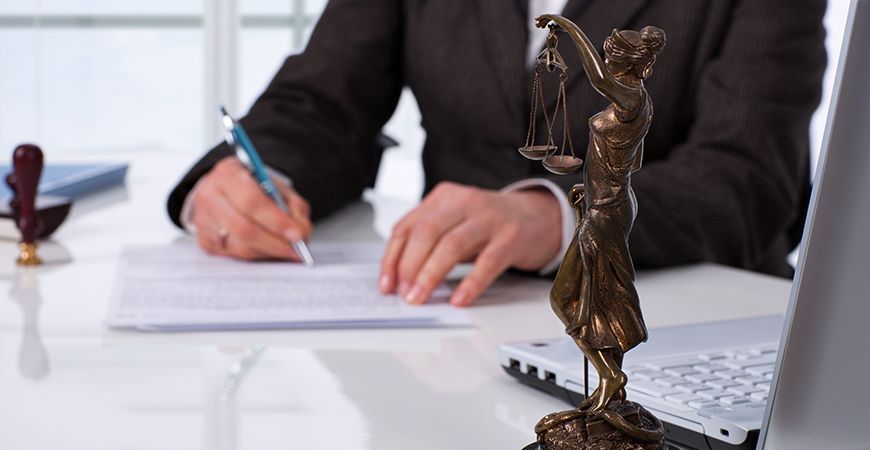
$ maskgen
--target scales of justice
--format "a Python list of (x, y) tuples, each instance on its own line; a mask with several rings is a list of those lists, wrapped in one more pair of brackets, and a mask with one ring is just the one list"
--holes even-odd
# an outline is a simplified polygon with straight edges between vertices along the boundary
[[(541, 419), (534, 429), (538, 439), (523, 450), (638, 449), (663, 449), (663, 427), (661, 422), (640, 405), (626, 400), (625, 386), (628, 379), (622, 368), (623, 354), (648, 339), (634, 283), (635, 273), (627, 242), (637, 211), (637, 203), (631, 187), (631, 175), (642, 168), (643, 143), (653, 116), (653, 106), (642, 81), (651, 75), (657, 53), (665, 46), (665, 32), (655, 27), (647, 27), (640, 31), (615, 30), (604, 42), (605, 60), (601, 58), (591, 42), (576, 24), (558, 15), (543, 15), (536, 19), (536, 27), (550, 29), (545, 50), (539, 55), (534, 74), (529, 128), (525, 145), (518, 150), (528, 159), (539, 160), (551, 172), (561, 175), (572, 174), (583, 166), (583, 161), (575, 155), (571, 141), (565, 85), (569, 70), (557, 49), (558, 32), (566, 32), (575, 44), (588, 79), (596, 91), (609, 101), (610, 105), (589, 120), (590, 135), (582, 184), (576, 184), (569, 193), (569, 199), (576, 212), (577, 226), (572, 242), (563, 259), (550, 294), (552, 308), (584, 355), (585, 399), (576, 409), (550, 414)], [(560, 76), (555, 110), (551, 116), (547, 114), (541, 81), (546, 72)], [(548, 139), (545, 144), (535, 144), (537, 110), (541, 107)], [(562, 117), (562, 149), (554, 144), (553, 127), (560, 113)], [(599, 386), (590, 395), (588, 371), (590, 361), (599, 375)]]

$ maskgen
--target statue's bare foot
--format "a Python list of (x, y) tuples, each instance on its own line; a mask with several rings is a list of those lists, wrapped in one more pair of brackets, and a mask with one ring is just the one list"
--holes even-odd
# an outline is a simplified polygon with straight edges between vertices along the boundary
[(596, 405), (587, 412), (591, 415), (596, 415), (603, 411), (607, 406), (623, 389), (627, 383), (627, 375), (621, 371), (616, 373), (611, 377), (602, 377), (599, 387), (600, 385), (601, 392), (597, 399)]
[(622, 388), (618, 393), (615, 399), (616, 400), (621, 402), (625, 402), (627, 399), (627, 394), (625, 388)]
[(588, 410), (591, 406), (595, 404), (597, 400), (600, 395), (600, 388), (596, 388), (593, 393), (580, 402), (577, 408), (579, 410)]

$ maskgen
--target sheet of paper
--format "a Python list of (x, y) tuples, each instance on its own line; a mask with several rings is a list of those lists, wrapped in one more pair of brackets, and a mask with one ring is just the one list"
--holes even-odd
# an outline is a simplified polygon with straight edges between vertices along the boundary
[(377, 288), (379, 261), (383, 249), (380, 244), (358, 243), (314, 243), (311, 248), (316, 263), (314, 267), (282, 262), (244, 262), (206, 255), (192, 244), (180, 244), (157, 247), (128, 247), (123, 252), (106, 322), (109, 327), (172, 331), (228, 329), (407, 327), (465, 326), (470, 323), (465, 313), (447, 304), (449, 293), (445, 285), (438, 289), (428, 305), (411, 307), (396, 296), (382, 295)]

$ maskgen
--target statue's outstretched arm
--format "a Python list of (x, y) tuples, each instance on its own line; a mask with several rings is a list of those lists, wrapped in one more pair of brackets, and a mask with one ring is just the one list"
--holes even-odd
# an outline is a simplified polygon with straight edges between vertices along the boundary
[(609, 71), (592, 43), (577, 25), (560, 15), (547, 15), (536, 17), (536, 25), (540, 28), (544, 28), (552, 21), (566, 31), (575, 43), (588, 78), (595, 89), (606, 98), (624, 110), (632, 111), (639, 106), (641, 99), (640, 91), (619, 82)]

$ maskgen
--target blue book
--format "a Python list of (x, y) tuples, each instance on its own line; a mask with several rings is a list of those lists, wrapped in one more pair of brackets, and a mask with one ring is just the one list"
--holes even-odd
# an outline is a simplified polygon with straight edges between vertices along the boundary
[[(117, 164), (65, 164), (47, 165), (43, 170), (39, 186), (39, 194), (77, 199), (100, 190), (123, 184), (129, 166), (125, 163)], [(0, 173), (4, 178), (0, 192), (0, 199), (7, 199), (13, 195), (5, 181), (5, 176), (11, 172), (10, 166), (3, 164), (0, 168)]]

